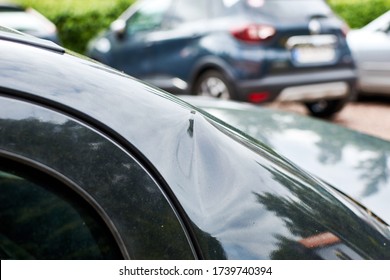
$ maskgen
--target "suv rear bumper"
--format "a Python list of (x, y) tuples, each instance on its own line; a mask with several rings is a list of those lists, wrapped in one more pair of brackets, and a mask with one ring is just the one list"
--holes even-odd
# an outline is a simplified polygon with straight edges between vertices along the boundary
[(332, 70), (310, 73), (302, 73), (279, 75), (256, 80), (242, 82), (237, 84), (237, 99), (244, 101), (248, 101), (251, 94), (262, 93), (269, 95), (266, 101), (300, 101), (305, 102), (328, 99), (342, 99), (349, 98), (354, 91), (357, 80), (356, 71), (353, 69), (343, 69), (339, 70)]
[(277, 101), (314, 101), (324, 99), (343, 99), (348, 97), (350, 90), (350, 86), (345, 82), (333, 82), (331, 83), (325, 83), (310, 85), (297, 86), (285, 88), (281, 92), (276, 98)]

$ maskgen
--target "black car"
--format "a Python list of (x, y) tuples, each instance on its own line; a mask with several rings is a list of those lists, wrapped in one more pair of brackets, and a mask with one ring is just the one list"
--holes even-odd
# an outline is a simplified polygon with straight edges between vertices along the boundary
[(324, 0), (197, 0), (142, 0), (135, 3), (115, 21), (107, 31), (99, 35), (90, 42), (87, 54), (92, 58), (174, 93), (195, 94), (258, 103), (270, 101), (302, 101), (314, 116), (329, 117), (340, 110), (351, 97), (355, 88), (356, 77), (354, 65), (350, 51), (346, 42), (346, 24), (334, 14)]
[(343, 193), (306, 173), (264, 144), (245, 135), (215, 118), (165, 92), (145, 84), (105, 66), (73, 55), (57, 45), (29, 37), (25, 37), (0, 28), (0, 194), (0, 259), (274, 259), (390, 259), (390, 232), (387, 224)]

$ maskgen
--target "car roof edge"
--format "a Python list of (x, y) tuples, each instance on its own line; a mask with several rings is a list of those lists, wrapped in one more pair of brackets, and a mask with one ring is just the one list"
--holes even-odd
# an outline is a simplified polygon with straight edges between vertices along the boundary
[(62, 54), (65, 53), (65, 49), (51, 41), (38, 38), (25, 34), (0, 26), (0, 40), (2, 40), (20, 43), (52, 51), (57, 52)]

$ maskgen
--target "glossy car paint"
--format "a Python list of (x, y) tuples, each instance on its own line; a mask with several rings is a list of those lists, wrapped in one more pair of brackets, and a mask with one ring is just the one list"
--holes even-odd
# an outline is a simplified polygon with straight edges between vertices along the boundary
[[(231, 98), (245, 101), (262, 102), (275, 100), (311, 102), (324, 99), (348, 100), (355, 86), (356, 76), (352, 59), (342, 30), (343, 24), (322, 1), (298, 1), (294, 4), (281, 1), (246, 1), (212, 1), (213, 5), (207, 5), (209, 14), (207, 18), (186, 22), (180, 25), (171, 27), (169, 21), (175, 8), (167, 8), (166, 19), (162, 26), (152, 30), (135, 32), (132, 28), (131, 21), (136, 17), (138, 10), (149, 5), (155, 7), (154, 1), (140, 1), (128, 9), (117, 21), (112, 24), (112, 28), (99, 35), (90, 42), (87, 53), (92, 58), (174, 93), (197, 94), (197, 82), (203, 74), (212, 69), (222, 74), (230, 88)], [(235, 38), (231, 32), (249, 24), (272, 26), (276, 31), (275, 35), (261, 42), (248, 42)], [(335, 49), (334, 57), (330, 61), (299, 63), (299, 59), (311, 45), (318, 53), (312, 57), (317, 58), (324, 54), (328, 45)], [(212, 14), (222, 2), (233, 11), (220, 16)], [(166, 0), (160, 2), (165, 6), (174, 4)], [(255, 99), (251, 95), (262, 95), (263, 99)], [(278, 10), (283, 11), (283, 16), (272, 11)], [(295, 8), (298, 4), (306, 9)], [(268, 6), (263, 11), (262, 5)]]
[(358, 88), (361, 94), (390, 94), (390, 20), (390, 11), (388, 11), (361, 29), (353, 30), (348, 33), (347, 39), (357, 65), (358, 71)]
[(390, 215), (388, 202), (390, 198), (390, 142), (323, 121), (277, 110), (246, 104), (187, 96), (182, 96), (183, 99), (241, 130), (251, 136), (268, 145), (285, 156), (294, 163), (337, 188), (355, 200), (360, 202), (371, 210), (387, 223), (390, 224)]
[[(78, 192), (83, 191), (90, 195), (84, 194), (84, 198), (97, 209), (101, 209), (101, 213), (113, 232), (123, 257), (134, 259), (189, 259), (194, 258), (192, 249), (188, 242), (185, 232), (170, 205), (151, 177), (147, 178), (142, 174), (146, 171), (141, 169), (134, 158), (130, 156), (109, 139), (100, 134), (76, 120), (57, 112), (21, 101), (0, 97), (0, 104), (3, 109), (0, 113), (0, 125), (2, 133), (6, 135), (0, 139), (0, 158), (11, 154), (17, 154), (20, 161), (27, 158), (36, 163), (51, 167), (53, 173), (58, 172), (68, 179), (73, 190)], [(78, 255), (67, 249), (71, 242), (60, 242), (55, 246), (63, 248), (57, 258), (67, 258)], [(175, 242), (170, 242), (165, 238), (171, 232), (175, 232)], [(97, 258), (93, 254), (84, 256), (81, 250), (82, 257)], [(164, 213), (163, 215), (155, 215), (155, 212)], [(36, 144), (30, 146), (25, 141)], [(45, 239), (51, 240), (49, 233)], [(133, 245), (135, 239), (138, 246)], [(115, 254), (112, 258), (119, 258)], [(127, 175), (131, 172), (132, 176)]]
[[(298, 168), (266, 145), (245, 136), (228, 126), (171, 95), (149, 86), (104, 66), (46, 46), (45, 42), (37, 45), (22, 43), (15, 38), (7, 39), (7, 34), (2, 33), (0, 68), (0, 86), (2, 106), (22, 115), (18, 116), (1, 112), (1, 121), (14, 120), (16, 125), (25, 120), (41, 121), (46, 127), (55, 124), (53, 117), (47, 119), (42, 117), (42, 107), (63, 120), (77, 121), (83, 128), (88, 127), (113, 144), (123, 151), (122, 157), (129, 160), (129, 154), (145, 168), (162, 189), (165, 197), (181, 222), (173, 233), (160, 231), (166, 242), (175, 242), (178, 233), (187, 237), (188, 247), (193, 253), (193, 258), (220, 259), (314, 259), (321, 258), (390, 259), (390, 250), (388, 246), (390, 235), (389, 228), (352, 201)], [(63, 164), (55, 167), (44, 149), (40, 148), (31, 160), (40, 162), (67, 176), (85, 181), (83, 169), (76, 168), (67, 171), (65, 166), (74, 164), (71, 158), (58, 156), (64, 160)], [(2, 126), (0, 151), (4, 154), (24, 154), (11, 142), (6, 140), (10, 127)], [(333, 241), (330, 247), (313, 246), (307, 240), (329, 235)], [(95, 202), (104, 210), (113, 206), (105, 204), (94, 191), (80, 184), (82, 190), (95, 198)], [(120, 188), (127, 197), (133, 190), (130, 186), (118, 186), (114, 180), (108, 188)], [(127, 251), (133, 251), (132, 246), (142, 246), (135, 240), (130, 244), (125, 242), (125, 237), (118, 231), (118, 237), (122, 238)], [(96, 151), (109, 165), (117, 157)], [(115, 214), (112, 222), (117, 228), (126, 227)], [(152, 258), (155, 248), (145, 247), (145, 258)], [(123, 211), (123, 215), (130, 219), (137, 218), (136, 214)], [(33, 102), (35, 109), (27, 111), (21, 109)], [(156, 219), (164, 219), (162, 211), (155, 211)], [(38, 145), (24, 138), (26, 147)], [(71, 156), (81, 156), (76, 150)], [(79, 162), (87, 161), (89, 157), (84, 157)]]

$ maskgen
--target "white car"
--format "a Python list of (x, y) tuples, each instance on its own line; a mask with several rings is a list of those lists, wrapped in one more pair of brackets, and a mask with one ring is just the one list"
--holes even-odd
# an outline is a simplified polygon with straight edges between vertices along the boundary
[(358, 71), (358, 85), (359, 93), (364, 94), (390, 94), (390, 10), (385, 13), (367, 25), (360, 29), (350, 31), (348, 34), (347, 39), (357, 65)]
[(61, 43), (60, 42), (56, 26), (48, 19), (33, 8), (25, 8), (18, 5), (12, 4), (0, 3), (0, 25), (8, 27), (34, 36), (40, 38), (50, 40), (58, 44)]

